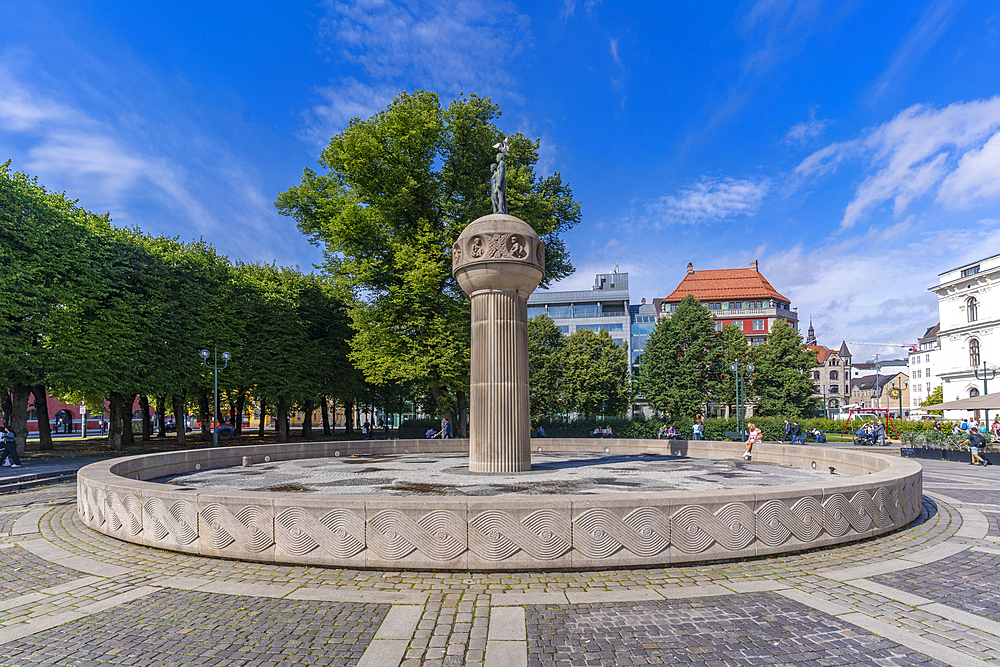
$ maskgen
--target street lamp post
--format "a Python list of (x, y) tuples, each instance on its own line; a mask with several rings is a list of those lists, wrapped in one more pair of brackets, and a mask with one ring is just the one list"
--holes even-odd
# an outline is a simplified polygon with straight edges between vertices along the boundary
[(901, 386), (899, 386), (894, 383), (890, 391), (890, 398), (897, 398), (899, 403), (899, 419), (903, 420), (902, 392), (908, 387), (908, 383), (899, 378), (898, 381)]
[(231, 357), (230, 353), (223, 351), (222, 356), (224, 363), (221, 367), (218, 364), (218, 352), (217, 347), (214, 350), (214, 361), (213, 365), (208, 364), (208, 360), (211, 355), (208, 349), (202, 349), (199, 353), (206, 367), (213, 370), (214, 376), (214, 408), (212, 429), (213, 433), (213, 447), (218, 447), (218, 372), (226, 368)]
[[(991, 368), (987, 368), (985, 360), (982, 363), (982, 376), (980, 376), (980, 368), (976, 366), (975, 373), (976, 380), (982, 380), (984, 384), (983, 395), (988, 395), (988, 380), (995, 379), (997, 370), (995, 367)], [(985, 421), (987, 425), (987, 428), (990, 428), (989, 421), (989, 409), (985, 408)]]
[(743, 383), (745, 377), (747, 380), (754, 369), (754, 365), (749, 363), (744, 364), (743, 369), (743, 373), (741, 373), (740, 362), (737, 358), (729, 367), (730, 371), (734, 373), (736, 384), (738, 409), (737, 412), (737, 424), (741, 439), (744, 434), (744, 421), (745, 417), (744, 412), (745, 390)]

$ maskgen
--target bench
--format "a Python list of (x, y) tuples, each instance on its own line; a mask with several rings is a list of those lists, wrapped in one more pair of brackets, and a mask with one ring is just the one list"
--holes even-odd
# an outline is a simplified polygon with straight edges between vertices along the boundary
[(745, 436), (737, 431), (724, 431), (724, 437), (729, 440), (740, 441), (745, 441)]

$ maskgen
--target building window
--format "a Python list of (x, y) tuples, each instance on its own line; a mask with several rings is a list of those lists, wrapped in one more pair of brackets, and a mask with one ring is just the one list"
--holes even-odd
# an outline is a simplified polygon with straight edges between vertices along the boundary
[(928, 382), (926, 384), (926, 392), (928, 392), (928, 394), (931, 390), (931, 384), (932, 383)]
[(980, 394), (978, 388), (973, 387), (975, 388), (970, 389), (969, 393), (969, 397), (971, 398), (978, 397)]
[(831, 385), (830, 388), (830, 393), (838, 393), (838, 385)]
[(538, 316), (542, 315), (546, 313), (545, 306), (528, 306), (527, 313), (528, 319), (532, 319)]
[(837, 371), (831, 371), (830, 374), (830, 379), (833, 380), (837, 380), (839, 379), (839, 375)]
[(732, 321), (733, 326), (734, 325), (742, 331), (743, 329), (743, 321)]
[(978, 318), (978, 303), (976, 297), (970, 297), (966, 303), (966, 308), (967, 312), (968, 322), (976, 322)]
[(929, 363), (930, 361), (930, 355), (928, 354), (926, 355), (925, 356), (925, 363)]
[(598, 304), (588, 304), (584, 305), (573, 305), (573, 316), (577, 318), (586, 317), (600, 317), (600, 310)]
[(723, 328), (723, 323), (718, 321), (714, 322), (714, 328), (716, 332), (721, 332)]
[(820, 372), (818, 371), (814, 371), (813, 374), (813, 379), (815, 380), (819, 380), (820, 378)]
[(980, 366), (980, 342), (976, 339), (970, 339), (969, 344), (969, 350), (970, 366), (975, 367)]
[(564, 334), (568, 334), (569, 332), (569, 326), (567, 325), (561, 325), (563, 326), (558, 326), (558, 329)]
[(980, 265), (975, 265), (977, 266), (971, 267), (966, 269), (961, 272), (961, 277), (968, 277), (979, 273)]
[(832, 357), (830, 361), (830, 365), (835, 366), (839, 365), (839, 359), (835, 357)]
[(548, 306), (548, 313), (549, 317), (554, 319), (561, 318), (568, 318), (572, 317), (572, 310), (571, 306)]
[(915, 355), (913, 358), (912, 364), (917, 365), (921, 364), (920, 363), (920, 355)]
[(753, 320), (753, 331), (765, 331), (765, 320)]

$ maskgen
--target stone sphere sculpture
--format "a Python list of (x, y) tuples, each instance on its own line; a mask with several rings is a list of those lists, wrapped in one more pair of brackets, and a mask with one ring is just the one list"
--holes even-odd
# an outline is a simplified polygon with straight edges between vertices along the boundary
[(453, 275), (471, 299), (470, 467), (471, 472), (514, 472), (530, 470), (530, 426), (528, 370), (527, 299), (542, 279), (545, 265), (544, 246), (532, 228), (519, 218), (504, 213), (495, 213), (478, 218), (462, 232), (453, 247)]

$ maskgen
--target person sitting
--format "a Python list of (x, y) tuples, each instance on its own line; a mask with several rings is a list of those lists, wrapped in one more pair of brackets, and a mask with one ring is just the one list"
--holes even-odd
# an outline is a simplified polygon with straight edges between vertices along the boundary
[(602, 429), (598, 426), (593, 430), (592, 434), (591, 432), (592, 437), (602, 437)]
[(610, 425), (606, 425), (602, 432), (602, 437), (607, 438), (613, 438), (614, 436), (611, 428)]
[(663, 424), (659, 429), (657, 435), (657, 439), (666, 439), (668, 436), (668, 428), (666, 424)]
[(673, 440), (677, 439), (678, 435), (677, 431), (673, 425), (671, 425), (668, 430), (668, 439)]
[(745, 445), (745, 453), (743, 459), (750, 462), (753, 445), (762, 442), (763, 438), (761, 430), (756, 427), (754, 423), (749, 423), (747, 426), (749, 431)]
[(537, 429), (536, 430), (536, 436), (538, 437), (542, 437), (542, 438), (546, 437), (546, 434), (543, 426), (539, 425)]

